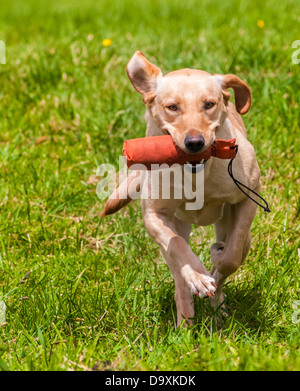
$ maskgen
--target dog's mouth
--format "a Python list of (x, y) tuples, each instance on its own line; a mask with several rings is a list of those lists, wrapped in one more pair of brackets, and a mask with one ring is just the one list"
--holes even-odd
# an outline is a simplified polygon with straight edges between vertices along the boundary
[[(203, 146), (200, 150), (193, 152), (184, 147), (184, 149), (180, 147), (175, 143), (179, 149), (183, 151), (186, 155), (187, 154), (191, 156), (191, 160), (195, 155), (200, 155), (204, 153), (206, 150), (210, 148), (210, 147), (213, 143), (213, 140), (212, 142), (208, 144)], [(192, 164), (199, 164), (199, 162), (194, 160), (193, 160), (189, 163)], [(203, 159), (200, 159), (200, 163), (201, 161)]]
[[(179, 146), (173, 138), (170, 133), (166, 128), (163, 128), (162, 130), (164, 135), (168, 135), (172, 137), (172, 140), (176, 147), (186, 154), (188, 154), (192, 157), (191, 158), (195, 155), (198, 155), (203, 153), (213, 144), (214, 140), (212, 140), (209, 144), (205, 145), (198, 151), (193, 152), (184, 147)], [(191, 166), (189, 167), (195, 168), (201, 164), (205, 163), (204, 162), (204, 159), (200, 159), (196, 161), (191, 159), (191, 161), (186, 162)]]

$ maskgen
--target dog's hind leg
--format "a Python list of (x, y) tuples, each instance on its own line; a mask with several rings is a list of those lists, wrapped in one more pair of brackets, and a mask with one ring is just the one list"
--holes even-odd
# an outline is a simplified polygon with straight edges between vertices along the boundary
[(224, 301), (224, 296), (222, 292), (222, 287), (225, 279), (236, 271), (245, 259), (250, 249), (251, 237), (251, 225), (254, 218), (257, 207), (255, 203), (248, 198), (237, 204), (225, 204), (222, 218), (215, 224), (215, 228), (217, 243), (213, 244), (210, 249), (213, 266), (211, 273), (216, 280), (217, 288), (215, 297), (211, 299), (212, 304), (216, 307)]

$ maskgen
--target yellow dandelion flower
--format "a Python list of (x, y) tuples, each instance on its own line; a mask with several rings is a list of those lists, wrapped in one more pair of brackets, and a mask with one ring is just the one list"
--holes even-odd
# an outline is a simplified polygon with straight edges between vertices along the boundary
[(107, 47), (111, 45), (112, 42), (111, 39), (104, 39), (102, 42), (103, 46)]
[(260, 28), (264, 28), (265, 24), (263, 20), (258, 20), (257, 22), (257, 26)]

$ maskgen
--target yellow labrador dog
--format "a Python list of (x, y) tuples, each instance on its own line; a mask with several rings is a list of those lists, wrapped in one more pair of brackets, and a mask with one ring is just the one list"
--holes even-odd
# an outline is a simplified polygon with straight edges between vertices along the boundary
[[(200, 210), (189, 210), (185, 209), (186, 199), (141, 199), (144, 224), (148, 232), (159, 245), (175, 280), (175, 298), (177, 309), (177, 325), (185, 320), (191, 324), (194, 316), (194, 294), (202, 298), (209, 296), (214, 307), (223, 304), (222, 286), (226, 278), (237, 270), (244, 260), (249, 250), (251, 238), (250, 228), (258, 206), (239, 190), (227, 172), (228, 160), (223, 160), (212, 157), (206, 163), (204, 171), (204, 204)], [(247, 84), (234, 75), (210, 74), (204, 71), (192, 69), (184, 69), (171, 72), (163, 76), (160, 69), (148, 61), (142, 53), (137, 51), (127, 65), (127, 74), (134, 87), (142, 96), (146, 107), (147, 137), (170, 134), (175, 144), (184, 151), (190, 153), (197, 153), (206, 149), (218, 138), (229, 140), (235, 138), (239, 149), (233, 165), (236, 178), (258, 193), (260, 186), (260, 172), (253, 147), (247, 139), (246, 129), (239, 114), (247, 113), (251, 105), (251, 92)], [(191, 224), (203, 226), (214, 224), (217, 242), (211, 246), (212, 269), (209, 273), (189, 245)], [(113, 213), (131, 201), (130, 196), (117, 198), (116, 195), (126, 192), (129, 183), (139, 186), (148, 178), (141, 172), (132, 172), (105, 205), (102, 216)], [(229, 88), (233, 89), (235, 100), (235, 107), (231, 102)]]

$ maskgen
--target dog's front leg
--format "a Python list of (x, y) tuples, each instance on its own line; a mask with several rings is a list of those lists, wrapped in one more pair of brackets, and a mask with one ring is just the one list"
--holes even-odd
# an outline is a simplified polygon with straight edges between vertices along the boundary
[(194, 315), (193, 293), (200, 297), (213, 296), (216, 289), (214, 280), (199, 259), (193, 252), (188, 243), (190, 229), (190, 225), (181, 221), (174, 216), (174, 210), (171, 209), (172, 202), (163, 202), (159, 200), (160, 207), (150, 201), (142, 200), (144, 224), (148, 232), (159, 245), (167, 263), (173, 275), (175, 283), (175, 298), (177, 309), (177, 322), (178, 326), (184, 318), (190, 323), (192, 323), (191, 319)]

